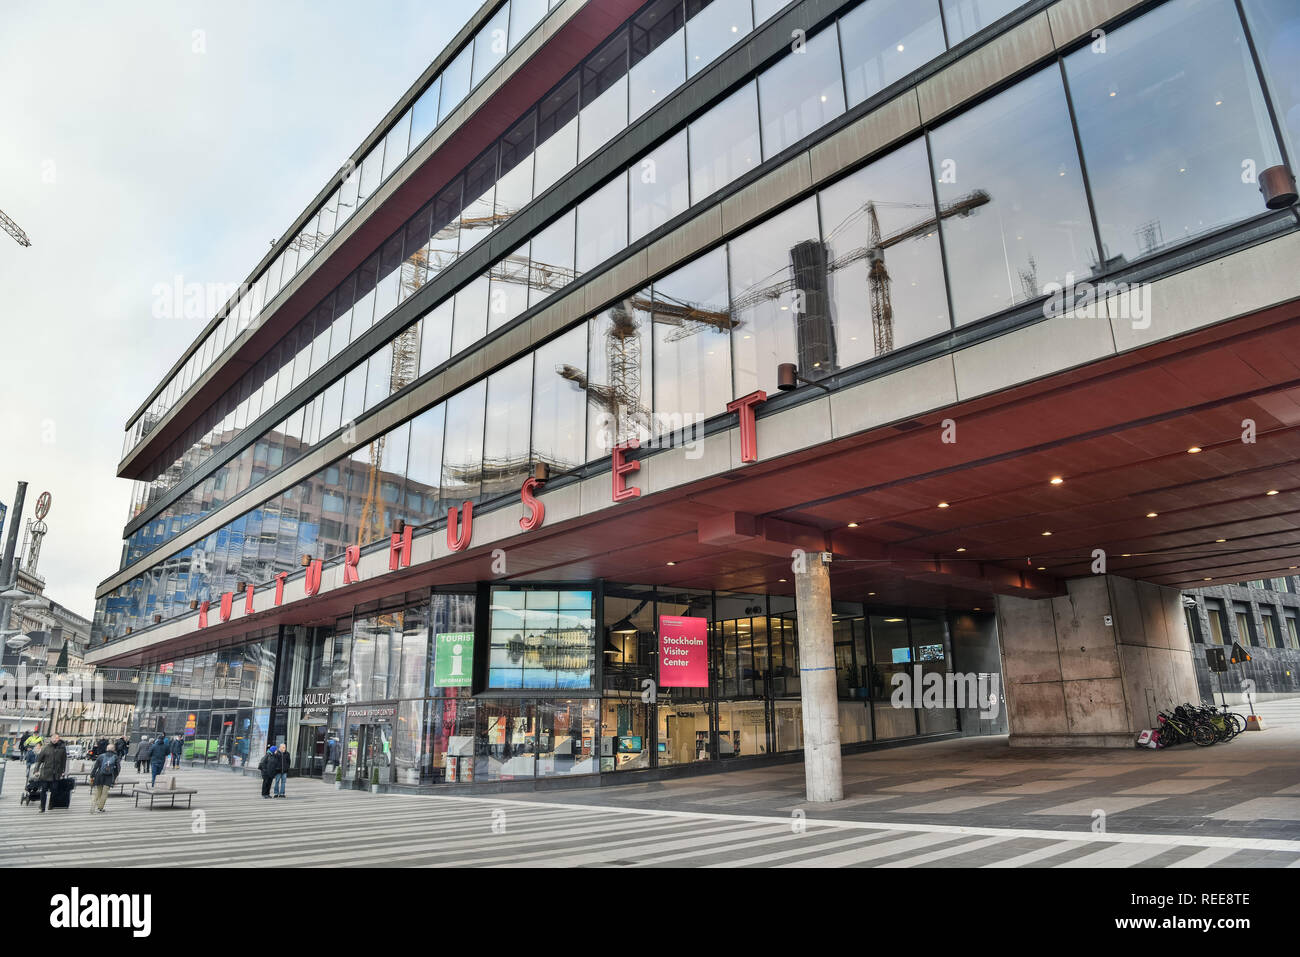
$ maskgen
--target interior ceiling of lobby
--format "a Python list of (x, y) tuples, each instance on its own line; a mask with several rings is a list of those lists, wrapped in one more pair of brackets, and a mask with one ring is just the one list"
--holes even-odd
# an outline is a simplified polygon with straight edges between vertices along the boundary
[[(1292, 573), (1300, 561), (1300, 303), (1291, 303), (967, 403), (615, 507), (554, 528), (547, 526), (509, 543), (509, 577), (540, 580), (604, 578), (614, 581), (792, 595), (788, 534), (723, 547), (701, 543), (700, 525), (734, 511), (780, 527), (829, 533), (833, 550), (832, 587), (836, 598), (959, 608), (991, 607), (995, 593), (1040, 597), (1062, 593), (1064, 580), (1091, 574), (1095, 549), (1105, 550), (1108, 573), (1184, 588)], [(434, 566), (438, 582), (493, 579), (487, 548)], [(956, 421), (956, 443), (941, 442), (945, 418)], [(1244, 420), (1254, 421), (1256, 442), (1243, 442)]]

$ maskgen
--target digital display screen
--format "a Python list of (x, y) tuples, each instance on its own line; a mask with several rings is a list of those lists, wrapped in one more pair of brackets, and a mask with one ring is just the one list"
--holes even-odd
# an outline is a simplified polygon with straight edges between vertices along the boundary
[(643, 749), (643, 736), (624, 736), (618, 738), (617, 749), (618, 753), (640, 753)]
[(911, 655), (910, 648), (906, 647), (897, 648), (892, 648), (892, 663), (906, 663), (911, 661)]

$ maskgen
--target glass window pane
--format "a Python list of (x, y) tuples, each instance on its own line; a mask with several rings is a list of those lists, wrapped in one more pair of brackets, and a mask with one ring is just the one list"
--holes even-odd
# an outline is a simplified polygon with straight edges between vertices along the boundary
[(537, 349), (534, 373), (532, 427), (532, 458), (534, 462), (546, 462), (554, 472), (565, 472), (583, 464), (587, 396), (581, 386), (587, 350), (587, 330), (584, 324)]
[(1060, 74), (1053, 65), (935, 129), (931, 138), (932, 161), (938, 186), (942, 227), (957, 324), (967, 323), (1041, 295), (1046, 283), (1064, 283), (1068, 272), (1080, 278), (1090, 275), (1098, 262), (1073, 133), (1070, 126)]
[(384, 143), (382, 140), (375, 144), (360, 165), (360, 174), (358, 190), (358, 204), (363, 203), (375, 190), (382, 180), (384, 152)]
[(465, 97), (470, 90), (471, 66), (473, 55), (473, 45), (469, 44), (445, 67), (441, 74), (441, 91), (438, 115), (438, 123), (443, 122)]
[(490, 280), (488, 331), (493, 331), (509, 322), (523, 312), (527, 307), (529, 272), (528, 243), (498, 262), (489, 270)]
[(954, 46), (992, 23), (1022, 4), (1025, 0), (942, 0), (944, 17), (950, 46)]
[(482, 486), (484, 409), (487, 381), (481, 380), (469, 388), (451, 397), (447, 402), (446, 436), (442, 466), (442, 500), (458, 507), (462, 501), (478, 499)]
[(465, 252), (472, 248), (492, 231), (496, 225), (495, 190), (497, 171), (498, 148), (496, 143), (475, 160), (467, 170), (464, 183), (463, 209), (460, 222), (460, 251)]
[(462, 288), (455, 296), (455, 319), (453, 327), (451, 354), (455, 355), (485, 336), (487, 329), (488, 296), (490, 287), (489, 278), (485, 275), (478, 277)]
[(687, 0), (687, 19), (686, 30), (688, 61), (688, 75), (693, 76), (703, 69), (752, 30), (752, 14), (750, 0)]
[(474, 41), (474, 58), (471, 89), (477, 87), (504, 57), (508, 51), (510, 3), (506, 3), (487, 21), (479, 28)]
[(838, 21), (849, 107), (855, 106), (943, 52), (945, 48), (943, 28), (936, 0), (872, 0), (859, 6)]
[(417, 515), (422, 523), (445, 517), (445, 513), (440, 514), (440, 489), (446, 404), (440, 404), (412, 419), (407, 478), (407, 510)]
[(577, 210), (576, 272), (580, 275), (627, 247), (627, 177), (626, 172), (603, 186), (581, 203)]
[(451, 337), (454, 309), (454, 298), (448, 298), (428, 314), (421, 320), (420, 347), (420, 356), (417, 374), (422, 376), (447, 360), (450, 355)]
[(412, 115), (411, 110), (408, 109), (385, 137), (384, 162), (381, 180), (386, 180), (396, 169), (407, 156), (410, 139)]
[(1203, 0), (1175, 0), (1108, 34), (1104, 56), (1086, 47), (1066, 58), (1066, 69), (1107, 262), (1132, 260), (1265, 210), (1256, 183), (1242, 183), (1242, 161), (1252, 158), (1260, 170), (1280, 160), (1246, 41), (1233, 5)]
[(575, 382), (584, 381), (590, 410), (588, 420), (588, 457), (595, 458), (606, 455), (612, 447), (632, 439), (645, 439), (650, 436), (651, 394), (652, 387), (651, 298), (647, 290), (611, 306), (590, 319), (590, 348), (585, 381), (567, 373)]
[(625, 128), (627, 123), (627, 89), (626, 76), (628, 56), (628, 32), (621, 30), (586, 59), (581, 68), (581, 110), (579, 124), (579, 162), (591, 156), (602, 146)]
[(410, 139), (410, 146), (413, 151), (436, 128), (438, 120), (437, 112), (442, 78), (438, 76), (417, 100), (413, 106)]
[(756, 166), (761, 160), (756, 85), (750, 82), (689, 126), (691, 202), (695, 204)]
[(539, 196), (571, 170), (576, 163), (577, 150), (580, 79), (576, 71), (548, 95), (539, 105), (535, 167), (534, 196)]
[(544, 17), (548, 9), (547, 0), (511, 0), (511, 9), (509, 35), (509, 43), (510, 49), (514, 49), (517, 45)]
[(536, 111), (530, 111), (526, 116), (502, 137), (500, 148), (500, 170), (495, 197), (497, 224), (502, 224), (515, 215), (532, 200)]
[(531, 391), (533, 356), (529, 355), (488, 376), (483, 462), (483, 493), (485, 497), (516, 492), (530, 471)]
[(1288, 153), (1293, 167), (1300, 161), (1300, 56), (1300, 9), (1293, 0), (1244, 0), (1243, 4), (1276, 113), (1282, 127)]
[(689, 205), (689, 180), (686, 131), (682, 130), (630, 168), (630, 234), (633, 241), (651, 232), (686, 210)]
[(819, 239), (816, 204), (810, 198), (732, 240), (729, 247), (732, 311), (738, 323), (732, 332), (736, 396), (759, 390), (776, 391), (778, 363), (793, 361), (808, 379), (825, 375), (834, 357), (834, 329), (828, 324), (826, 286), (826, 251)]
[(722, 246), (657, 281), (653, 287), (654, 373), (654, 410), (657, 431), (669, 431), (701, 418), (721, 413), (733, 397), (731, 385), (730, 334), (734, 322), (729, 308), (726, 249)]
[(761, 114), (763, 155), (765, 159), (773, 157), (843, 113), (845, 108), (836, 30), (833, 25), (808, 40), (803, 53), (789, 53), (758, 77)]
[(576, 210), (571, 210), (533, 236), (530, 253), (529, 303), (530, 307), (574, 280), (574, 254)]
[(819, 193), (822, 229), (829, 261), (834, 265), (829, 274), (830, 307), (833, 324), (834, 368), (847, 367), (950, 329), (927, 154), (923, 139), (899, 148)]
[(632, 65), (629, 78), (630, 116), (634, 121), (686, 81), (684, 11), (682, 0), (659, 0), (637, 14), (630, 26), (630, 61)]

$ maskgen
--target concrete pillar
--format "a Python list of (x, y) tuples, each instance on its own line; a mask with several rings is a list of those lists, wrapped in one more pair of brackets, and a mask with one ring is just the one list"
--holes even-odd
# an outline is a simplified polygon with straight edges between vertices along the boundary
[(808, 802), (831, 802), (843, 799), (838, 700), (834, 655), (832, 611), (828, 565), (823, 563), (819, 553), (806, 553), (803, 558), (804, 570), (795, 572), (806, 782), (806, 794)]
[(1053, 747), (1131, 747), (1138, 731), (1155, 725), (1157, 711), (1200, 698), (1192, 658), (1192, 647), (1178, 589), (1107, 575), (1098, 575), (1066, 581), (1066, 596), (1048, 599), (997, 598), (998, 623), (1002, 646), (1011, 745)]

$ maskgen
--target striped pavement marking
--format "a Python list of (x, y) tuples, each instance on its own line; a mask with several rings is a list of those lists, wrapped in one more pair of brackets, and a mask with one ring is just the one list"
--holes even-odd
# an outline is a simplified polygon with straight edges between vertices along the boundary
[[(44, 814), (19, 806), (12, 790), (0, 800), (0, 866), (231, 867), (484, 866), (574, 867), (741, 866), (813, 867), (1024, 866), (1209, 866), (1251, 850), (1239, 860), (1259, 866), (1294, 866), (1300, 862), (1300, 841), (1239, 837), (1093, 832), (817, 819), (817, 808), (805, 805), (790, 815), (659, 808), (557, 801), (555, 793), (511, 796), (382, 794), (336, 790), (316, 781), (290, 780), (288, 800), (261, 800), (256, 778), (199, 768), (178, 773), (178, 783), (200, 788), (195, 811), (134, 808), (130, 798), (112, 798), (106, 815), (88, 815), (88, 789), (77, 788), (72, 809)], [(741, 805), (758, 791), (740, 791), (734, 803)]]

